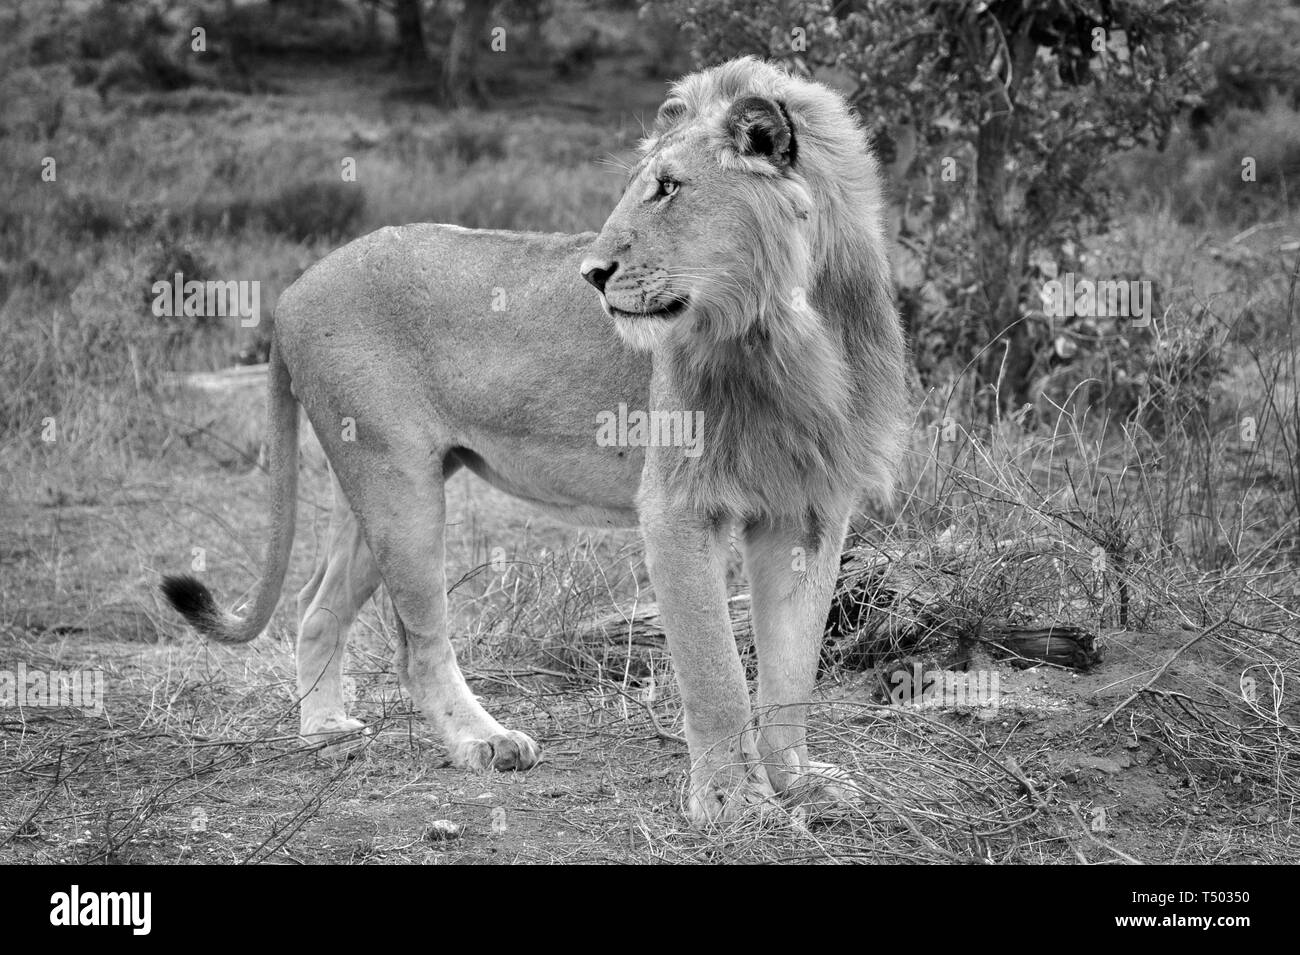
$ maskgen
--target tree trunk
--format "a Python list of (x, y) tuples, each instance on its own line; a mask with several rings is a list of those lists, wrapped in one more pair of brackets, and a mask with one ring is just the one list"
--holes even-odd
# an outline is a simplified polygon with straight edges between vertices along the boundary
[(977, 274), (985, 309), (986, 349), (979, 364), (981, 385), (987, 388), (996, 387), (996, 402), (990, 401), (987, 408), (991, 422), (998, 410), (1009, 410), (1027, 401), (1028, 377), (1032, 361), (1031, 344), (1028, 329), (1020, 317), (1020, 277), (1015, 262), (1015, 226), (1007, 207), (1006, 158), (1013, 133), (1014, 118), (1008, 113), (998, 112), (985, 117), (978, 134), (976, 218)]
[[(1021, 81), (1032, 70), (1035, 47), (1024, 30), (1010, 38), (1012, 55), (1011, 82), (1004, 85), (1002, 75), (991, 76), (986, 86), (986, 103), (977, 134), (975, 229), (977, 275), (985, 306), (986, 349), (979, 364), (980, 386), (990, 390), (986, 411), (991, 424), (1000, 411), (1014, 410), (1028, 402), (1034, 361), (1032, 329), (1020, 313), (1028, 256), (1022, 210), (1010, 209), (1006, 164), (1017, 138), (1016, 94)], [(968, 39), (967, 50), (985, 50), (976, 55), (975, 63), (995, 61), (997, 48), (985, 48), (982, 35)], [(968, 23), (968, 30), (981, 31), (978, 24)]]
[(487, 26), (494, 6), (493, 0), (464, 0), (460, 14), (456, 19), (443, 63), (442, 78), (442, 90), (445, 103), (454, 106), (472, 105), (483, 102), (485, 94), (478, 66), (481, 54), (488, 44)]
[(420, 6), (420, 0), (395, 0), (395, 16), (398, 38), (398, 58), (405, 66), (415, 66), (425, 62), (427, 58)]

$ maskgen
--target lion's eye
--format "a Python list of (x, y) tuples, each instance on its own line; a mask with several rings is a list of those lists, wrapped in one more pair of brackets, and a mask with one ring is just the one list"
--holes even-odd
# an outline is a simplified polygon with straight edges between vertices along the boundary
[(674, 180), (665, 178), (658, 179), (658, 190), (657, 197), (669, 197), (673, 195), (678, 191), (681, 184)]

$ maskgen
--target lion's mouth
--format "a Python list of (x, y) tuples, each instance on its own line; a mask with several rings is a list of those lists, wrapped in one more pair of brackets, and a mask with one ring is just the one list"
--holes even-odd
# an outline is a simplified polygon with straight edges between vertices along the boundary
[(678, 316), (687, 310), (689, 306), (689, 298), (675, 298), (664, 306), (660, 308), (637, 311), (630, 311), (615, 307), (605, 300), (605, 308), (611, 317), (631, 320), (654, 319), (668, 320)]

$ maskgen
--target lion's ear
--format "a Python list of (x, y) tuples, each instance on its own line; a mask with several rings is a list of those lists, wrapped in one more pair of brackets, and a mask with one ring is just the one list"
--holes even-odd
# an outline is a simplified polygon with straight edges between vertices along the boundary
[(759, 96), (747, 96), (735, 101), (727, 115), (726, 130), (737, 150), (740, 154), (763, 157), (779, 167), (787, 167), (795, 161), (795, 146), (792, 129), (787, 115), (778, 102)]
[(686, 112), (686, 106), (683, 101), (675, 97), (670, 97), (659, 107), (654, 126), (655, 133), (661, 134), (676, 124)]

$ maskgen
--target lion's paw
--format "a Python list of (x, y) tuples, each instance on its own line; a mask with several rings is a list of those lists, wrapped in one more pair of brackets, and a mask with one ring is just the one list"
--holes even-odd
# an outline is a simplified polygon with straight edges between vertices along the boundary
[(710, 774), (693, 773), (687, 812), (688, 820), (697, 827), (726, 825), (746, 815), (757, 813), (773, 805), (775, 792), (759, 767), (738, 765), (722, 768)]
[(372, 730), (361, 721), (341, 716), (334, 716), (314, 720), (304, 723), (301, 728), (300, 737), (305, 744), (321, 746), (316, 755), (333, 759), (346, 758), (363, 747), (372, 735)]
[(453, 746), (451, 752), (451, 762), (455, 767), (476, 772), (485, 772), (490, 769), (501, 771), (528, 770), (539, 762), (539, 751), (536, 743), (527, 735), (516, 731), (504, 730), (485, 739), (465, 739)]
[(851, 807), (860, 799), (861, 789), (851, 776), (843, 770), (831, 764), (816, 762), (809, 762), (782, 794), (781, 801), (791, 812), (797, 812), (811, 820), (834, 815)]

